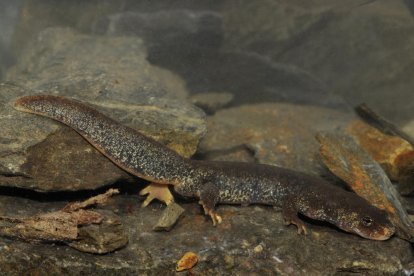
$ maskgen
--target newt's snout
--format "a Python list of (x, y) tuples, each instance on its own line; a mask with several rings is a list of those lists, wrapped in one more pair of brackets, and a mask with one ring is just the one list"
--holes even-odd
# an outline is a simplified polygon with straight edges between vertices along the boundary
[(375, 240), (380, 240), (380, 241), (389, 239), (395, 232), (395, 227), (390, 223), (392, 222), (387, 222), (389, 223), (383, 225), (379, 224), (374, 225), (371, 227), (360, 226), (360, 225), (351, 230), (350, 232), (353, 232), (365, 238)]
[(394, 234), (396, 229), (389, 219), (385, 211), (379, 209), (375, 207), (370, 205), (366, 205), (364, 209), (360, 209), (356, 213), (355, 211), (348, 213), (342, 214), (342, 218), (337, 225), (340, 228), (348, 232), (354, 233), (364, 238), (375, 240), (387, 240)]

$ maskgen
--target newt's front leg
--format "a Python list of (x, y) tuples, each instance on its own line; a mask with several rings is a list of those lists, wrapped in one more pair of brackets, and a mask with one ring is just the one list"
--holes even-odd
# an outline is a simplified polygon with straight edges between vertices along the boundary
[(205, 214), (210, 216), (213, 222), (214, 227), (222, 222), (222, 218), (215, 211), (215, 205), (218, 203), (219, 199), (219, 189), (217, 186), (210, 182), (209, 182), (202, 186), (202, 187), (197, 193), (199, 197), (199, 202), (203, 207)]

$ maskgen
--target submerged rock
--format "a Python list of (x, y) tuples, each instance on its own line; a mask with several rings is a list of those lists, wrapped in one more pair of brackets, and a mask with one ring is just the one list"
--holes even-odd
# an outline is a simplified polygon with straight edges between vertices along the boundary
[(347, 129), (348, 132), (357, 139), (360, 145), (380, 164), (391, 180), (394, 180), (407, 185), (412, 185), (412, 181), (414, 164), (414, 149), (412, 145), (401, 137), (394, 135), (385, 134), (373, 127), (359, 120), (356, 120), (351, 122)]
[(345, 127), (348, 121), (352, 116), (345, 113), (322, 107), (273, 103), (242, 106), (219, 111), (213, 116), (208, 118), (208, 130), (206, 135), (202, 140), (198, 151), (201, 157), (216, 160), (249, 161), (256, 161), (260, 163), (276, 165), (315, 174), (322, 174), (326, 171), (318, 156), (318, 144), (314, 135), (319, 131)]
[(322, 133), (317, 136), (319, 142), (321, 146), (320, 148), (321, 158), (329, 170), (346, 182), (357, 194), (364, 198), (373, 205), (387, 212), (393, 224), (397, 229), (397, 235), (412, 242), (414, 235), (414, 227), (407, 213), (406, 208), (402, 205), (402, 201), (399, 194), (379, 164), (350, 136), (343, 133)]
[(174, 202), (168, 205), (167, 205), (162, 215), (155, 226), (153, 228), (154, 231), (170, 231), (177, 222), (181, 216), (185, 211), (181, 206)]
[(204, 112), (184, 101), (187, 95), (183, 82), (174, 74), (151, 65), (146, 60), (146, 52), (141, 40), (137, 38), (110, 38), (82, 35), (68, 29), (46, 29), (33, 44), (22, 55), (16, 66), (7, 73), (8, 79), (34, 90), (25, 89), (9, 84), (2, 84), (0, 96), (1, 111), (0, 124), (3, 130), (0, 136), (1, 145), (0, 150), (3, 157), (0, 161), (0, 185), (27, 188), (44, 191), (91, 189), (123, 179), (132, 179), (129, 175), (113, 164), (92, 147), (75, 132), (60, 124), (48, 119), (15, 111), (12, 106), (16, 98), (25, 95), (37, 93), (57, 94), (72, 97), (88, 103), (107, 115), (165, 144), (185, 156), (190, 156), (195, 152), (200, 138), (205, 132)]

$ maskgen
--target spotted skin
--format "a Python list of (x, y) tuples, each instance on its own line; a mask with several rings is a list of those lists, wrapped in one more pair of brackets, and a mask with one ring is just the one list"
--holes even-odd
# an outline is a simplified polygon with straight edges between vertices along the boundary
[(278, 167), (259, 164), (224, 162), (198, 161), (184, 158), (165, 146), (131, 128), (124, 126), (83, 103), (75, 100), (58, 96), (44, 95), (25, 96), (16, 101), (15, 108), (21, 111), (42, 115), (64, 123), (75, 130), (89, 142), (118, 166), (132, 174), (155, 183), (153, 188), (146, 188), (150, 198), (158, 198), (168, 203), (172, 200), (168, 189), (160, 189), (159, 184), (171, 184), (176, 192), (182, 196), (199, 198), (206, 214), (212, 218), (214, 224), (221, 223), (221, 218), (214, 210), (216, 203), (237, 204), (263, 204), (281, 207), (283, 216), (287, 224), (296, 224), (299, 233), (307, 233), (305, 225), (298, 215), (300, 213), (313, 219), (328, 222), (344, 230), (368, 239), (385, 240), (392, 236), (395, 231), (385, 212), (376, 208), (357, 195), (332, 185), (317, 177)]
[(187, 171), (190, 167), (188, 160), (182, 157), (172, 150), (157, 142), (143, 135), (137, 131), (121, 124), (90, 107), (80, 102), (75, 100), (57, 96), (43, 95), (21, 97), (15, 104), (16, 109), (49, 117), (70, 126), (101, 152), (119, 166), (130, 173), (147, 180), (159, 183), (171, 184), (176, 183), (176, 176), (179, 176), (181, 171)]

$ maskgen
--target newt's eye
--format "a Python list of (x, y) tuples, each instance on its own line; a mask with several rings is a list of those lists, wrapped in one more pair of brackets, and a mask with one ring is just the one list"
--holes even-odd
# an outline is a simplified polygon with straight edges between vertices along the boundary
[(362, 218), (362, 223), (363, 221), (364, 226), (371, 226), (372, 222), (373, 222), (372, 218), (371, 218), (367, 216)]

